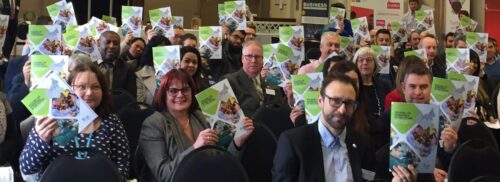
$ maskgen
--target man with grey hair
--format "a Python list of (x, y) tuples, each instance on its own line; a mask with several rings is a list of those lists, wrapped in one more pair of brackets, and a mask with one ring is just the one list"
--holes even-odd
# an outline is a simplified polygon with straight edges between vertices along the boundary
[(318, 60), (311, 60), (311, 63), (308, 64), (301, 67), (298, 71), (299, 74), (310, 73), (315, 72), (315, 71), (328, 57), (330, 55), (334, 52), (338, 54), (339, 53), (340, 43), (340, 37), (337, 33), (333, 32), (326, 32), (322, 34), (320, 45), (320, 50), (321, 54)]
[(262, 44), (254, 40), (250, 40), (243, 44), (242, 57), (241, 55), (242, 68), (235, 72), (223, 76), (221, 80), (227, 78), (236, 96), (245, 115), (251, 117), (258, 108), (270, 104), (282, 104), (284, 98), (282, 92), (279, 87), (268, 85), (260, 75), (263, 65), (263, 49)]

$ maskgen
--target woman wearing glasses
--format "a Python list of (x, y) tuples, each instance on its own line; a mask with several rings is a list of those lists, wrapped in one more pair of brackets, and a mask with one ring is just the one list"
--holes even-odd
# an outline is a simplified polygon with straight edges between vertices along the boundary
[[(206, 145), (213, 145), (217, 143), (219, 139), (218, 135), (215, 130), (209, 129), (209, 125), (200, 111), (196, 111), (197, 105), (194, 99), (196, 88), (194, 81), (188, 73), (181, 69), (173, 69), (163, 76), (160, 86), (155, 96), (154, 102), (154, 106), (157, 111), (150, 116), (144, 121), (139, 140), (139, 153), (145, 161), (147, 168), (145, 172), (140, 176), (146, 181), (169, 181), (176, 167), (187, 154), (196, 149)], [(231, 152), (236, 153), (243, 145), (248, 136), (252, 133), (254, 127), (252, 121), (248, 118), (244, 120), (244, 125), (246, 132), (240, 137), (234, 139), (232, 143), (227, 149)]]
[[(24, 174), (37, 174), (36, 181), (40, 180), (41, 175), (47, 167), (55, 158), (68, 152), (75, 148), (91, 148), (102, 152), (109, 159), (115, 163), (123, 180), (127, 179), (129, 166), (128, 159), (129, 158), (128, 141), (125, 131), (121, 122), (116, 115), (109, 113), (109, 93), (102, 88), (108, 88), (103, 75), (97, 66), (92, 63), (78, 64), (72, 71), (67, 80), (68, 84), (72, 86), (75, 91), (96, 113), (99, 117), (92, 122), (79, 134), (65, 144), (60, 143), (52, 138), (58, 127), (58, 122), (54, 118), (46, 117), (37, 118), (34, 126), (30, 133), (20, 158), (20, 168)], [(79, 158), (88, 158), (87, 154), (78, 153)]]

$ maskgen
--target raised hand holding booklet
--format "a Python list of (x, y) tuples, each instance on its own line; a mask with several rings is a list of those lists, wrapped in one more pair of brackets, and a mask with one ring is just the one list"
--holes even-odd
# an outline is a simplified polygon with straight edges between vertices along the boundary
[(293, 54), (290, 60), (291, 60), (291, 65), (287, 67), (287, 71), (291, 74), (296, 74), (297, 71), (305, 57), (304, 34), (304, 27), (302, 26), (291, 26), (287, 27), (279, 27), (279, 35), (280, 43), (284, 44), (291, 48), (293, 52)]
[(329, 14), (329, 22), (331, 27), (335, 27), (336, 30), (340, 29), (339, 25), (341, 24), (339, 23), (344, 23), (345, 9), (342, 8), (330, 7)]
[(446, 48), (445, 50), (447, 65), (447, 72), (451, 71), (455, 71), (461, 73), (466, 73), (467, 70), (470, 65), (470, 53), (468, 48)]
[(31, 57), (30, 55), (31, 65), (31, 74), (30, 72), (31, 77), (30, 80), (32, 85), (34, 86), (39, 83), (41, 79), (42, 79), (50, 72), (54, 72), (55, 74), (59, 74), (60, 77), (65, 80), (69, 75), (68, 64), (69, 60), (68, 56), (62, 55), (32, 55)]
[(96, 40), (99, 39), (100, 35), (104, 32), (108, 31), (112, 31), (118, 33), (119, 28), (98, 18), (94, 17), (92, 17), (90, 21), (86, 24), (90, 30), (92, 35)]
[(221, 59), (222, 57), (222, 30), (220, 26), (209, 26), (203, 27), (199, 27), (199, 31), (200, 47), (199, 49), (202, 56), (207, 57), (211, 59)]
[(488, 33), (482, 33), (470, 32), (466, 32), (466, 41), (469, 48), (473, 50), (479, 55), (480, 61), (481, 62), (485, 63), (487, 58), (488, 35)]
[(366, 41), (370, 41), (371, 40), (368, 28), (368, 24), (367, 19), (366, 17), (362, 17), (360, 18), (352, 19), (351, 22), (352, 30), (354, 37), (355, 44), (356, 42), (358, 45), (361, 40), (362, 39)]
[(98, 116), (74, 91), (57, 73), (51, 72), (38, 82), (26, 97), (21, 101), (32, 114), (36, 117), (45, 117), (47, 116), (56, 119), (58, 125), (53, 140), (61, 145), (65, 145), (77, 135), (77, 133), (82, 132), (91, 122), (95, 120)]
[(238, 137), (242, 135), (245, 130), (243, 123), (245, 116), (227, 79), (221, 81), (199, 93), (195, 96), (201, 109), (203, 113), (206, 117), (212, 128), (218, 132), (219, 136), (219, 145), (226, 146), (228, 141), (232, 141), (233, 137)]
[(61, 47), (62, 37), (61, 25), (29, 25), (28, 35), (27, 36), (29, 43), (30, 51), (31, 49), (30, 55), (34, 54), (53, 55), (61, 55), (62, 53)]
[[(312, 123), (316, 121), (319, 116), (319, 112), (315, 109), (318, 109), (310, 106), (318, 105), (310, 98), (316, 96), (316, 100), (317, 100), (317, 93), (320, 89), (323, 78), (323, 73), (310, 73), (307, 74), (292, 75), (292, 79), (291, 79), (294, 98), (295, 102), (294, 106), (300, 108), (306, 112), (306, 114), (311, 114), (306, 116), (306, 120), (307, 118), (308, 123)], [(309, 104), (310, 112), (308, 113), (306, 108)], [(307, 93), (309, 92), (317, 92), (315, 93)]]
[(71, 29), (67, 29), (66, 33), (63, 34), (63, 39), (64, 41), (66, 46), (73, 52), (77, 52), (86, 54), (90, 56), (92, 61), (96, 61), (101, 59), (101, 55), (98, 48), (97, 41), (93, 38), (91, 29), (88, 24), (84, 24), (86, 25), (78, 26), (77, 28)]
[(78, 26), (77, 21), (75, 15), (75, 13), (72, 2), (68, 3), (67, 4), (66, 0), (63, 0), (56, 3), (47, 6), (47, 8), (49, 15), (54, 23), (54, 24), (61, 25), (67, 25)]
[(435, 30), (434, 21), (434, 16), (433, 11), (435, 10), (419, 10), (415, 11), (415, 16), (417, 23), (417, 30), (415, 30), (419, 33), (427, 30), (431, 34), (435, 35), (436, 34)]
[(180, 68), (180, 47), (179, 45), (175, 45), (173, 46), (169, 46), (153, 47), (153, 60), (155, 69), (155, 73), (157, 81), (160, 81), (165, 74), (169, 71), (173, 69)]
[(463, 15), (460, 20), (459, 27), (461, 29), (466, 32), (474, 32), (478, 24), (478, 22), (474, 21), (474, 20), (467, 16)]
[(127, 32), (132, 31), (132, 35), (135, 37), (141, 37), (142, 31), (142, 15), (143, 9), (142, 7), (128, 6), (122, 6), (122, 33), (124, 36)]
[(245, 30), (246, 26), (246, 5), (245, 1), (228, 1), (224, 2), (224, 8), (227, 25), (228, 29), (233, 30)]
[(406, 22), (402, 21), (398, 21), (400, 22), (391, 22), (389, 27), (392, 35), (393, 42), (396, 43), (407, 42), (407, 37)]
[(265, 78), (266, 83), (277, 86), (284, 87), (286, 80), (291, 80), (291, 75), (286, 68), (292, 64), (290, 59), (293, 54), (291, 48), (283, 44), (276, 43), (274, 44), (267, 44), (263, 46), (264, 50), (264, 63), (263, 67), (268, 70), (267, 74)]
[(154, 9), (149, 11), (151, 23), (154, 30), (158, 32), (158, 35), (163, 35), (166, 37), (174, 37), (174, 27), (172, 23), (173, 18), (172, 20), (171, 8), (169, 7), (163, 7), (165, 8)]
[(380, 68), (379, 73), (384, 74), (389, 74), (390, 68), (390, 63), (391, 47), (389, 46), (385, 46), (371, 45), (371, 47), (375, 53), (376, 60), (375, 60), (379, 67)]
[(389, 162), (389, 170), (393, 169), (393, 166), (398, 165), (405, 167), (411, 164), (415, 167), (418, 173), (433, 173), (435, 165), (438, 144), (439, 111), (438, 106), (431, 104), (424, 104), (402, 103), (393, 102), (391, 106), (391, 138)]

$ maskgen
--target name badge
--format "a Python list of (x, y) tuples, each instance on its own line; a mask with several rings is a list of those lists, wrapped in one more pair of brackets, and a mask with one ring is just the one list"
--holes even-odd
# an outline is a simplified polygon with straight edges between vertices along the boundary
[(362, 169), (362, 179), (370, 181), (374, 180), (375, 178), (376, 173), (372, 171), (364, 169)]
[(266, 94), (275, 96), (276, 95), (275, 90), (266, 88)]

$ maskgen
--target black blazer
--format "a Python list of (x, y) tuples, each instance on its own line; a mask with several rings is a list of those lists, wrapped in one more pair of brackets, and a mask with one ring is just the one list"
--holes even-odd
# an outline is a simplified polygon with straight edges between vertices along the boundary
[[(252, 80), (248, 76), (242, 69), (241, 69), (236, 72), (225, 75), (220, 80), (227, 78), (230, 84), (232, 89), (236, 96), (245, 115), (245, 116), (252, 117), (253, 115), (261, 106), (259, 102), (259, 98)], [(272, 86), (266, 84), (265, 80), (261, 78), (261, 87), (257, 89), (261, 89), (264, 95), (264, 101), (263, 105), (274, 104), (282, 104), (285, 97), (284, 97), (280, 87)], [(273, 96), (269, 91), (274, 92)]]
[[(10, 0), (2, 0), (3, 3), (3, 7), (1, 7), (1, 14), (10, 15)], [(18, 7), (20, 7), (20, 2), (21, 4), (20, 0), (15, 0), (15, 4), (17, 8)], [(17, 17), (19, 12), (20, 11), (16, 8), (15, 12), (15, 16), (17, 20)]]
[[(325, 181), (322, 150), (321, 145), (321, 138), (318, 129), (318, 122), (296, 128), (283, 132), (279, 139), (276, 153), (273, 161), (274, 165), (272, 170), (273, 182), (286, 182), (290, 181), (311, 182), (321, 182)], [(347, 129), (345, 142), (347, 147), (349, 160), (351, 167), (353, 179), (357, 182), (363, 181), (362, 176), (362, 168), (373, 171), (374, 167), (375, 157), (373, 150), (369, 147), (367, 139), (353, 130)]]
[(113, 77), (111, 85), (112, 90), (113, 89), (122, 89), (127, 90), (130, 94), (136, 98), (137, 96), (137, 88), (136, 77), (134, 71), (129, 64), (128, 65), (125, 61), (118, 59), (114, 61), (113, 73)]

